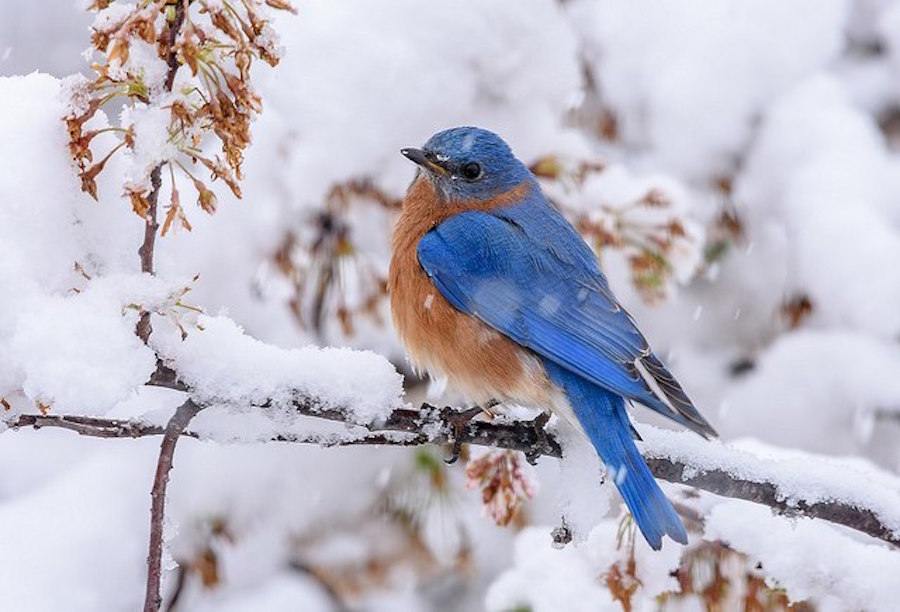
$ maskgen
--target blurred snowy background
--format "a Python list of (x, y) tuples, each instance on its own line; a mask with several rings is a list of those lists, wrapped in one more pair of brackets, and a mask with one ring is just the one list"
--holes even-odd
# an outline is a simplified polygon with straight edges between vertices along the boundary
[[(268, 353), (237, 334), (231, 320), (256, 339), (285, 349), (314, 344), (372, 349), (409, 373), (391, 327), (382, 289), (395, 206), (415, 172), (397, 150), (421, 144), (436, 130), (467, 123), (495, 130), (544, 177), (545, 187), (596, 243), (613, 288), (725, 441), (764, 457), (826, 455), (859, 471), (858, 487), (900, 490), (900, 119), (900, 0), (467, 0), (431, 4), (409, 0), (296, 0), (297, 15), (278, 14), (273, 22), (285, 54), (278, 67), (255, 66), (253, 77), (264, 104), (245, 157), (242, 201), (219, 189), (215, 215), (188, 208), (192, 231), (172, 231), (156, 245), (160, 282), (188, 278), (187, 302), (204, 310), (220, 351), (248, 351), (264, 362)], [(176, 610), (618, 610), (625, 595), (640, 609), (785, 604), (788, 600), (823, 609), (891, 609), (900, 594), (900, 552), (833, 525), (774, 516), (764, 507), (665, 488), (703, 516), (687, 554), (670, 542), (656, 555), (638, 537), (632, 553), (616, 543), (621, 514), (612, 490), (547, 458), (530, 473), (539, 490), (508, 527), (498, 527), (482, 513), (480, 493), (466, 488), (465, 464), (443, 466), (441, 449), (348, 448), (184, 440), (178, 448), (166, 527), (166, 598), (181, 584)], [(98, 180), (99, 203), (82, 194), (68, 155), (59, 79), (86, 70), (92, 17), (79, 3), (0, 0), (0, 135), (0, 394), (15, 412), (35, 409), (123, 417), (170, 412), (178, 402), (163, 391), (140, 388), (153, 368), (151, 353), (133, 335), (134, 313), (123, 315), (143, 230), (121, 191), (129, 164), (116, 156)], [(57, 429), (0, 434), (0, 607), (12, 610), (134, 610), (143, 595), (150, 487), (159, 439), (92, 440)], [(596, 527), (563, 551), (551, 549), (549, 532), (560, 521), (560, 506)], [(660, 216), (680, 229), (659, 241), (663, 262), (649, 258), (641, 241), (654, 236)], [(373, 396), (396, 397), (400, 384), (389, 376)], [(428, 385), (408, 379), (409, 401), (424, 399)], [(215, 431), (215, 414), (202, 414), (204, 426)]]

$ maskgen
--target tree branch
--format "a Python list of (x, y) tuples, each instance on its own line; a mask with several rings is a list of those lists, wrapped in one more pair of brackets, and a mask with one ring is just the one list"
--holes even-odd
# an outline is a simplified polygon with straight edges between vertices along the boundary
[[(158, 202), (161, 185), (161, 172), (164, 164), (160, 163), (153, 168), (150, 175), (151, 190), (147, 197), (148, 207), (145, 217), (145, 228), (143, 241), (138, 251), (141, 263), (141, 272), (155, 275), (154, 262), (154, 256), (156, 236), (159, 228), (158, 217)], [(184, 22), (187, 8), (188, 0), (183, 0), (176, 3), (174, 11), (174, 16), (168, 27), (168, 49), (167, 64), (168, 68), (165, 83), (165, 91), (171, 92), (177, 71), (180, 66), (177, 55), (176, 40)], [(142, 311), (136, 329), (136, 333), (146, 345), (152, 331), (150, 311)]]
[(776, 485), (766, 482), (756, 482), (737, 478), (723, 470), (707, 470), (700, 472), (682, 462), (675, 462), (667, 458), (644, 457), (655, 477), (671, 482), (692, 486), (726, 497), (740, 499), (766, 505), (779, 514), (790, 516), (805, 516), (824, 520), (846, 526), (896, 546), (900, 546), (900, 537), (879, 519), (871, 509), (858, 507), (836, 501), (823, 501), (789, 500), (780, 498)]
[[(178, 439), (186, 429), (190, 421), (202, 408), (189, 398), (176, 411), (169, 421), (164, 431), (151, 496), (151, 517), (147, 579), (144, 607), (144, 612), (158, 612), (162, 603), (161, 594), (163, 537), (163, 526), (166, 490), (173, 461), (175, 446)], [(138, 251), (142, 273), (154, 274), (154, 256), (156, 236), (159, 226), (157, 213), (163, 163), (155, 165), (150, 175), (151, 191), (148, 196), (148, 208), (145, 218), (145, 229), (143, 242)], [(180, 66), (177, 53), (177, 39), (186, 17), (189, 0), (182, 0), (175, 3), (174, 13), (168, 25), (166, 92), (172, 91), (176, 74)], [(142, 311), (135, 332), (146, 345), (152, 332), (150, 311)], [(157, 364), (157, 372), (166, 373), (163, 364)], [(175, 384), (174, 377), (160, 379)]]
[[(546, 432), (533, 421), (524, 421), (507, 423), (472, 420), (460, 425), (458, 417), (460, 411), (423, 404), (419, 410), (397, 409), (381, 422), (364, 425), (352, 421), (348, 411), (337, 407), (322, 408), (316, 398), (302, 397), (295, 400), (292, 405), (299, 415), (357, 426), (357, 435), (304, 434), (275, 436), (271, 441), (314, 444), (325, 446), (380, 445), (403, 446), (467, 444), (520, 451), (529, 456), (562, 457), (562, 448), (551, 432)], [(655, 478), (694, 487), (719, 495), (763, 504), (782, 514), (822, 519), (851, 528), (895, 546), (900, 546), (900, 537), (871, 509), (840, 501), (787, 500), (780, 497), (774, 483), (740, 478), (724, 470), (702, 468), (686, 460), (647, 455), (646, 460)], [(29, 427), (60, 427), (87, 436), (107, 438), (143, 437), (164, 434), (162, 427), (137, 422), (70, 416), (22, 415), (6, 423), (12, 428)], [(197, 438), (202, 436), (199, 432), (182, 428), (179, 435)], [(268, 403), (255, 408), (270, 408)]]
[(151, 520), (147, 582), (144, 607), (144, 612), (158, 612), (161, 604), (161, 590), (163, 539), (163, 523), (166, 491), (169, 479), (169, 474), (173, 465), (175, 447), (178, 439), (185, 431), (189, 422), (202, 408), (188, 398), (176, 411), (165, 428), (151, 494)]

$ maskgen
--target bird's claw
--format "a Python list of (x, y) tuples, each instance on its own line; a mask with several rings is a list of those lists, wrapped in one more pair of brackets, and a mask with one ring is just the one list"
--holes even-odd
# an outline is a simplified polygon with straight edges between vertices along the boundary
[(546, 430), (544, 428), (550, 417), (549, 413), (543, 411), (529, 423), (536, 437), (535, 443), (528, 448), (525, 452), (525, 457), (529, 464), (536, 465), (539, 457), (551, 449)]
[(492, 419), (498, 415), (493, 410), (494, 407), (501, 405), (500, 401), (492, 398), (486, 402), (482, 408), (483, 412), (490, 418)]
[(448, 465), (455, 463), (458, 459), (462, 450), (463, 438), (463, 433), (470, 422), (474, 417), (483, 412), (483, 410), (479, 405), (462, 411), (457, 411), (449, 407), (444, 408), (443, 421), (450, 425), (451, 446), (450, 455), (443, 460)]

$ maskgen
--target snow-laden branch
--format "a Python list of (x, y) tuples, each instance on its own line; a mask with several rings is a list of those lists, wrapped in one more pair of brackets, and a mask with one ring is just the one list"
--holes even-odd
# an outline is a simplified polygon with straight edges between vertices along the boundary
[[(888, 483), (878, 483), (877, 475), (846, 462), (820, 457), (790, 455), (766, 457), (718, 443), (710, 443), (685, 433), (644, 428), (642, 450), (655, 477), (671, 482), (696, 487), (715, 494), (763, 504), (782, 514), (822, 519), (851, 528), (896, 546), (900, 546), (900, 493)], [(397, 408), (370, 422), (360, 421), (353, 409), (324, 403), (322, 398), (300, 394), (289, 401), (290, 409), (302, 416), (345, 424), (350, 430), (338, 433), (285, 433), (270, 437), (272, 441), (316, 444), (325, 446), (370, 445), (414, 446), (428, 444), (451, 445), (457, 450), (462, 443), (520, 451), (533, 460), (541, 456), (562, 457), (564, 451), (551, 431), (546, 431), (543, 420), (506, 422), (471, 419), (471, 412), (422, 404), (421, 409)], [(61, 427), (92, 437), (135, 437), (163, 435), (163, 427), (133, 421), (72, 416), (23, 414), (6, 422), (9, 427)], [(158, 375), (151, 384), (182, 390), (184, 386)], [(207, 437), (201, 430), (185, 429), (180, 435), (198, 438)], [(257, 410), (272, 409), (269, 403), (253, 406)]]

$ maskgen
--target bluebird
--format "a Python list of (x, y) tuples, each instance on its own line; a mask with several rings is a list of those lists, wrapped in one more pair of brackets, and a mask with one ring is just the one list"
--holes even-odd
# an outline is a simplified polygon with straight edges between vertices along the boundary
[(637, 401), (707, 438), (717, 435), (654, 353), (632, 319), (615, 298), (591, 248), (542, 192), (534, 176), (498, 135), (480, 128), (462, 126), (434, 134), (421, 149), (406, 148), (400, 152), (418, 166), (393, 235), (389, 285), (393, 321), (415, 367), (442, 378), (476, 404), (497, 401), (537, 407), (555, 413), (584, 433), (596, 450), (649, 545), (658, 551), (664, 534), (686, 545), (686, 531), (637, 449), (634, 438), (638, 437), (625, 409), (626, 400)]

